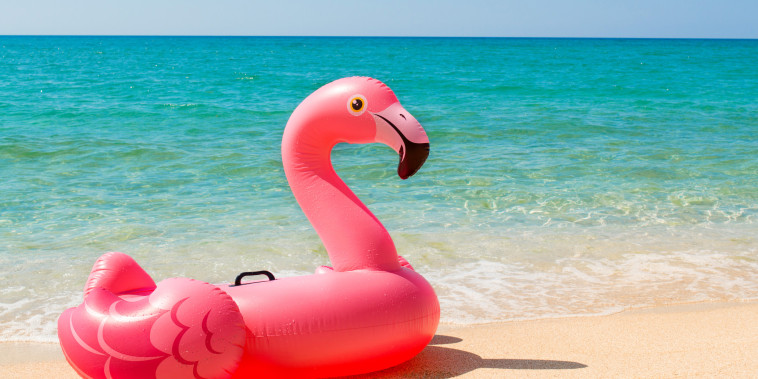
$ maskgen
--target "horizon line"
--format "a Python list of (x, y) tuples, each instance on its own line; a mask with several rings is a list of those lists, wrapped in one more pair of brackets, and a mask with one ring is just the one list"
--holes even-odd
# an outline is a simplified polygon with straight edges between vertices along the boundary
[(201, 38), (315, 38), (415, 38), (484, 39), (618, 39), (641, 40), (758, 40), (758, 37), (630, 37), (608, 36), (599, 37), (591, 36), (446, 36), (442, 35), (438, 36), (431, 35), (427, 36), (401, 35), (397, 36), (385, 35), (252, 35), (236, 35), (232, 34), (228, 35), (180, 34), (0, 34), (0, 37), (172, 37)]

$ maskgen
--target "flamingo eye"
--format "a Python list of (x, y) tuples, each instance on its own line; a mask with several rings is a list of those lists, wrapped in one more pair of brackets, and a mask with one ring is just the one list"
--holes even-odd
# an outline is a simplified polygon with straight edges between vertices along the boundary
[(362, 115), (365, 111), (367, 106), (367, 102), (364, 96), (359, 94), (353, 96), (349, 98), (347, 105), (349, 111), (352, 115), (357, 116)]

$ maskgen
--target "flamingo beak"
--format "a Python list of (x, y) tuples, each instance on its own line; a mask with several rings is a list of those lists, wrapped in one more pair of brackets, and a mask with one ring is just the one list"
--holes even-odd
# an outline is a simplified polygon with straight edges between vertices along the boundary
[(428, 137), (418, 121), (406, 110), (398, 102), (391, 105), (383, 111), (372, 113), (376, 123), (376, 141), (386, 144), (394, 149), (399, 155), (400, 160), (397, 171), (400, 178), (406, 179), (415, 174), (425, 162), (429, 154), (430, 146)]
[(401, 148), (399, 152), (400, 158), (397, 171), (400, 178), (402, 179), (406, 179), (415, 174), (423, 165), (428, 157), (430, 150), (430, 143), (418, 143), (408, 142), (404, 148)]

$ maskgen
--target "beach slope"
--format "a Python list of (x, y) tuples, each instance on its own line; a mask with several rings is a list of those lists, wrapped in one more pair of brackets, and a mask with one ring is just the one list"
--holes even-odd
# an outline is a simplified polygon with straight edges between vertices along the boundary
[[(703, 303), (641, 309), (605, 316), (533, 320), (460, 327), (441, 326), (431, 345), (416, 357), (402, 365), (361, 377), (485, 378), (510, 376), (527, 377), (571, 377), (584, 378), (617, 377), (657, 378), (668, 377), (755, 377), (758, 367), (758, 302), (720, 304)], [(43, 377), (72, 378), (76, 376), (54, 344), (36, 344), (4, 343), (0, 346), (0, 378), (36, 378)]]

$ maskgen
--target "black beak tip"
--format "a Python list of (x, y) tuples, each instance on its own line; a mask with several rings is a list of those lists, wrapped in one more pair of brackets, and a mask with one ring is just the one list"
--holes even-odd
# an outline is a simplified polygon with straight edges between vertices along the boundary
[(397, 171), (400, 178), (404, 180), (414, 175), (423, 165), (428, 157), (430, 149), (429, 143), (423, 143), (419, 144), (411, 143), (406, 146), (404, 153), (401, 147), (400, 160)]

